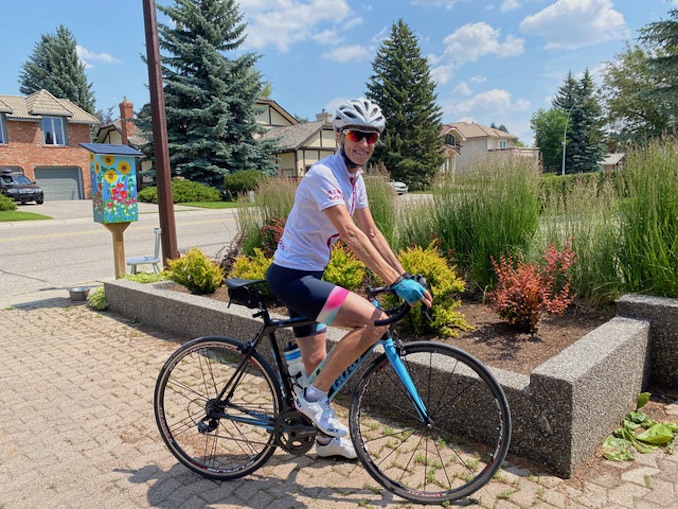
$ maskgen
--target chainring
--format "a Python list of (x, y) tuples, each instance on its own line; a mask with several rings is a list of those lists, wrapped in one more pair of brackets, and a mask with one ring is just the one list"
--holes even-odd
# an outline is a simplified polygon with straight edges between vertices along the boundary
[(311, 449), (315, 442), (315, 437), (317, 434), (317, 428), (306, 417), (295, 410), (292, 409), (281, 412), (275, 420), (275, 443), (289, 453), (297, 455), (303, 455)]

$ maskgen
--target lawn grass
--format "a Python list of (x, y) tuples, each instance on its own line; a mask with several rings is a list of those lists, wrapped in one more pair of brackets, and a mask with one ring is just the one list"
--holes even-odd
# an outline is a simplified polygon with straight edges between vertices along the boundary
[(28, 221), (37, 220), (48, 220), (53, 219), (52, 217), (40, 214), (35, 213), (16, 210), (17, 211), (0, 211), (0, 222)]
[(202, 208), (211, 209), (218, 209), (237, 208), (238, 206), (237, 202), (218, 201), (216, 202), (195, 202), (179, 203), (174, 205), (182, 205)]

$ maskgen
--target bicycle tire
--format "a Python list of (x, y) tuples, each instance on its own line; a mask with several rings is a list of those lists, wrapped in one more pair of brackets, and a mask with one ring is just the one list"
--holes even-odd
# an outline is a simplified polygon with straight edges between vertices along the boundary
[[(245, 345), (240, 341), (226, 337), (210, 336), (191, 340), (172, 354), (159, 373), (154, 394), (154, 406), (156, 421), (164, 442), (175, 457), (185, 466), (204, 477), (217, 480), (231, 480), (248, 475), (266, 463), (275, 450), (273, 423), (280, 410), (282, 398), (277, 378), (270, 366), (260, 354), (255, 351), (241, 369), (243, 377), (226, 393), (228, 404), (219, 416), (209, 415), (217, 396), (243, 359)], [(259, 420), (258, 424), (245, 423), (236, 419), (253, 419)]]
[(490, 371), (474, 357), (449, 345), (424, 341), (406, 343), (400, 356), (412, 378), (413, 382), (433, 421), (431, 427), (424, 424), (385, 354), (381, 355), (368, 367), (353, 391), (349, 419), (350, 431), (357, 455), (373, 479), (390, 492), (408, 500), (423, 504), (437, 504), (466, 497), (486, 484), (499, 469), (508, 451), (511, 433), (510, 409), (503, 390)]

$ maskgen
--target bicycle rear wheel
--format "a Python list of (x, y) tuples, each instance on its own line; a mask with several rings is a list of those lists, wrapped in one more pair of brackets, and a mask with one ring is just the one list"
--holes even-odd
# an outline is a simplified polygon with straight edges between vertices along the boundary
[(274, 421), (281, 407), (281, 393), (274, 374), (267, 362), (255, 351), (240, 368), (239, 375), (228, 388), (221, 400), (216, 398), (233, 376), (244, 357), (244, 343), (225, 337), (204, 337), (190, 341), (181, 347), (167, 360), (158, 377), (154, 399), (155, 416), (162, 438), (175, 457), (188, 468), (208, 478), (220, 480), (230, 480), (248, 475), (264, 464), (274, 452)]
[(511, 432), (510, 410), (501, 386), (486, 367), (470, 355), (449, 345), (432, 342), (414, 342), (405, 344), (401, 357), (425, 406), (431, 420), (430, 424), (424, 423), (385, 354), (376, 359), (368, 368), (356, 387), (351, 402), (349, 422), (352, 439), (358, 456), (372, 477), (386, 489), (406, 499), (422, 504), (437, 504), (466, 497), (486, 484), (500, 467), (508, 451)]

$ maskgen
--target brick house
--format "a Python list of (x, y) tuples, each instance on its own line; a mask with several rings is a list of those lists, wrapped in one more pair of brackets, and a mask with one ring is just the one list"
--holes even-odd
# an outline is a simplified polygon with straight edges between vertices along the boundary
[(26, 97), (22, 96), (0, 95), (0, 168), (20, 169), (29, 178), (36, 181), (43, 189), (46, 200), (83, 199), (91, 197), (89, 169), (89, 152), (80, 146), (80, 142), (89, 143), (91, 139), (91, 127), (100, 123), (98, 119), (67, 99), (58, 99), (46, 90), (41, 90)]

